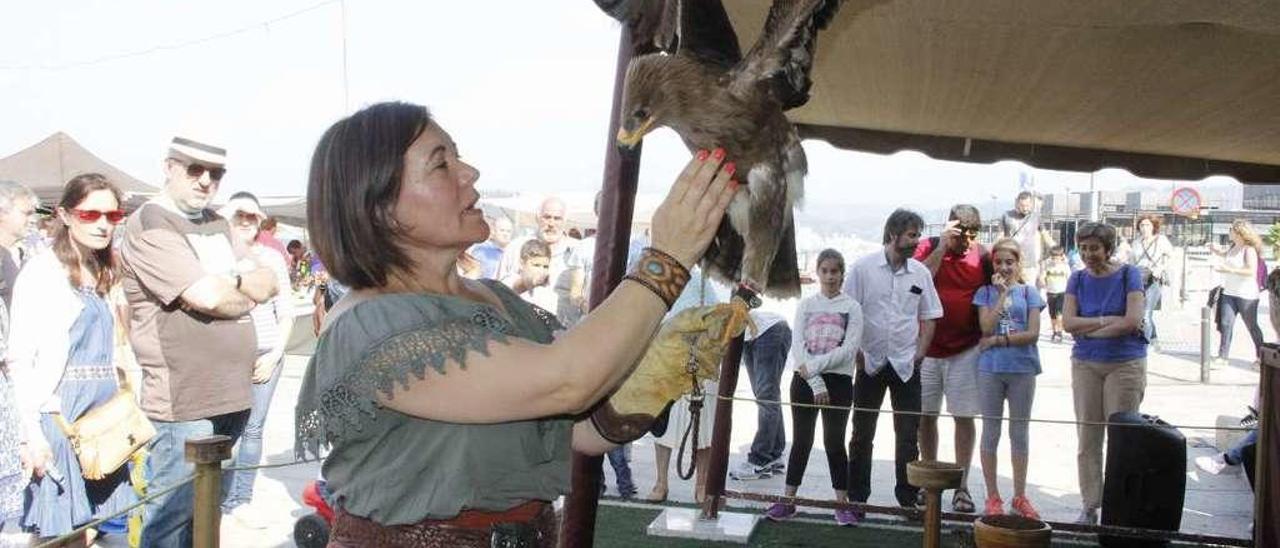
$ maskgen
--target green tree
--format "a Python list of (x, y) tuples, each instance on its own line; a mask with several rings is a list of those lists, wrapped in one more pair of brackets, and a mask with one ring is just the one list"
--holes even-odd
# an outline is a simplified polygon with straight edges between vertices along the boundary
[(1263, 242), (1270, 246), (1274, 257), (1280, 257), (1280, 222), (1274, 222), (1269, 228), (1267, 232), (1263, 237)]

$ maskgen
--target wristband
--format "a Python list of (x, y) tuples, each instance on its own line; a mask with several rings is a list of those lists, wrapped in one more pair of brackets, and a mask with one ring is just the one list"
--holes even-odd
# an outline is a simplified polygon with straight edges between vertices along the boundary
[(643, 250), (632, 271), (625, 276), (623, 280), (631, 280), (645, 287), (661, 298), (669, 311), (691, 277), (689, 271), (677, 260), (668, 254), (649, 246)]

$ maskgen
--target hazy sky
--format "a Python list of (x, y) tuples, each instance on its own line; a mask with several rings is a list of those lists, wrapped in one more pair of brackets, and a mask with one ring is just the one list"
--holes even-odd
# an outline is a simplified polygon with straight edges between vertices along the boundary
[[(482, 188), (536, 192), (595, 189), (600, 185), (619, 29), (588, 0), (346, 1), (321, 3), (311, 0), (180, 2), (155, 0), (36, 2), (0, 0), (0, 156), (11, 154), (61, 129), (95, 153), (145, 181), (158, 185), (164, 145), (175, 132), (194, 130), (225, 142), (231, 159), (223, 194), (244, 189), (263, 195), (303, 194), (310, 153), (322, 130), (345, 113), (380, 100), (403, 100), (428, 105), (459, 144), (462, 154), (482, 171)], [(825, 206), (867, 204), (942, 207), (961, 200), (976, 203), (986, 212), (993, 194), (1005, 208), (1016, 191), (1021, 164), (976, 165), (933, 161), (914, 151), (885, 156), (840, 151), (822, 143), (809, 143), (808, 200)], [(641, 191), (664, 190), (688, 156), (673, 134), (665, 129), (645, 140)], [(1035, 171), (1040, 191), (1086, 190), (1089, 174)], [(1107, 169), (1098, 179), (1099, 189), (1117, 189), (1139, 181), (1125, 172)]]

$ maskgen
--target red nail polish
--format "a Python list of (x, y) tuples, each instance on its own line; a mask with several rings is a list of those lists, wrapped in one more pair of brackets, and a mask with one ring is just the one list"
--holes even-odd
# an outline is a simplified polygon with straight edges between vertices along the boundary
[(725, 150), (719, 147), (714, 150), (713, 154), (714, 158), (718, 160), (724, 158), (725, 154)]
[(699, 160), (705, 160), (708, 156), (708, 151), (704, 149), (705, 150), (699, 150), (697, 154), (698, 161)]
[(736, 169), (736, 166), (734, 162), (728, 162), (724, 165), (723, 170), (729, 175), (733, 175)]

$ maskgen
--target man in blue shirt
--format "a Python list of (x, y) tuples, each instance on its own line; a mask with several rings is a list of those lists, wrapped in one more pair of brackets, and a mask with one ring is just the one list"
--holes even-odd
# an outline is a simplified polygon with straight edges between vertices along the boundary
[(505, 215), (500, 215), (490, 222), (490, 238), (484, 242), (473, 245), (467, 252), (481, 264), (481, 277), (491, 279), (498, 279), (497, 273), (503, 254), (504, 248), (510, 243), (513, 232), (513, 222)]

